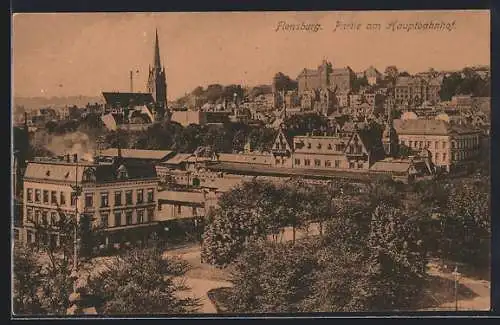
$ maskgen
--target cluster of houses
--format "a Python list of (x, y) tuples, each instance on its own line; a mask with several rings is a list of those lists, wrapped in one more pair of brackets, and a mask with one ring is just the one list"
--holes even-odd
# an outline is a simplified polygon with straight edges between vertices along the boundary
[[(480, 131), (439, 119), (388, 119), (382, 134), (376, 137), (366, 123), (346, 123), (327, 133), (312, 133), (290, 137), (283, 128), (279, 130), (271, 148), (268, 152), (253, 151), (249, 142), (242, 153), (218, 153), (206, 148), (200, 148), (192, 153), (180, 153), (166, 150), (108, 149), (97, 152), (92, 159), (69, 155), (53, 158), (42, 158), (27, 162), (22, 182), (22, 221), (15, 229), (15, 238), (27, 244), (41, 241), (58, 245), (61, 235), (55, 225), (61, 216), (89, 215), (102, 230), (101, 247), (128, 245), (143, 241), (153, 232), (169, 236), (182, 223), (185, 230), (197, 231), (209, 210), (215, 207), (221, 194), (246, 181), (261, 179), (282, 182), (298, 177), (311, 182), (330, 182), (339, 178), (361, 183), (368, 182), (375, 177), (388, 177), (406, 183), (434, 177), (440, 170), (452, 173), (470, 169), (478, 160), (483, 135)], [(409, 149), (409, 154), (399, 155), (401, 146)], [(39, 226), (47, 227), (51, 232), (38, 233)]]

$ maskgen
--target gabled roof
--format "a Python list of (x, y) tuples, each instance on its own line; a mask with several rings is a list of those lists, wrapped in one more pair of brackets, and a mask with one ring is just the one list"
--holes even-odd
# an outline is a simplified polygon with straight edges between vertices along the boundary
[[(174, 152), (173, 151), (167, 150), (153, 150), (131, 149), (121, 149), (121, 154), (123, 158), (135, 159), (154, 160), (161, 160), (165, 159)], [(118, 148), (111, 148), (100, 151), (102, 156), (113, 157), (118, 157)]]
[(121, 107), (138, 106), (144, 106), (149, 105), (154, 103), (153, 97), (151, 93), (141, 93), (119, 92), (102, 92), (103, 95), (107, 104), (111, 106)]

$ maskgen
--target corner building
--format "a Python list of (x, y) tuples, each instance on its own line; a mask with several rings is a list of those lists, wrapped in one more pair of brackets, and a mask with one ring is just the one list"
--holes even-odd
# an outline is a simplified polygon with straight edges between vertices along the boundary
[[(61, 161), (29, 161), (24, 178), (24, 209), (23, 213), (24, 227), (21, 240), (25, 243), (35, 243), (39, 241), (48, 244), (60, 246), (60, 236), (65, 235), (58, 232), (56, 225), (62, 215), (73, 219), (77, 215), (86, 215), (92, 218), (94, 225), (102, 229), (101, 245), (107, 245), (141, 241), (146, 239), (156, 228), (155, 216), (158, 179), (154, 167), (138, 166), (115, 159), (108, 163), (95, 163), (70, 160)], [(81, 193), (78, 197), (74, 189), (75, 185), (81, 188)], [(41, 226), (49, 231), (41, 233), (36, 230)]]

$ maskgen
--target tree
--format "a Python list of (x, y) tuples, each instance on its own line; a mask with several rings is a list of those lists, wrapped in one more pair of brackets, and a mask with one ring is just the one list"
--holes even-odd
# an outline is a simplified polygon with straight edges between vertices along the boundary
[(283, 72), (279, 72), (277, 73), (276, 73), (273, 79), (274, 86), (277, 91), (288, 91), (297, 89), (298, 85), (297, 81), (293, 80), (288, 76), (282, 73)]
[(163, 256), (163, 250), (155, 243), (150, 247), (127, 251), (124, 255), (115, 257), (107, 263), (101, 272), (91, 280), (91, 292), (103, 302), (100, 308), (103, 314), (113, 315), (122, 314), (174, 314), (195, 312), (199, 306), (199, 300), (195, 298), (180, 298), (179, 293), (188, 289), (183, 279), (189, 268), (189, 264), (182, 260)]
[(387, 66), (384, 72), (385, 76), (385, 79), (394, 85), (395, 82), (399, 73), (399, 72), (396, 66)]
[(462, 82), (462, 78), (460, 73), (453, 72), (451, 75), (444, 78), (440, 89), (439, 96), (440, 94), (440, 99), (444, 101), (448, 101), (456, 94), (459, 87)]
[(205, 262), (223, 267), (234, 261), (248, 243), (259, 238), (265, 238), (268, 234), (268, 227), (266, 218), (268, 218), (265, 200), (270, 196), (262, 194), (271, 190), (272, 184), (264, 182), (246, 182), (230, 191), (223, 194), (219, 200), (219, 207), (212, 212), (209, 216), (207, 226), (203, 235), (202, 258)]
[(366, 304), (370, 309), (375, 311), (401, 309), (408, 308), (420, 295), (423, 289), (426, 260), (423, 243), (416, 218), (404, 214), (402, 210), (391, 207), (385, 204), (381, 204), (376, 207), (373, 213), (367, 245), (368, 256), (367, 261), (365, 288), (366, 296)]
[(41, 285), (41, 280), (40, 275), (41, 271), (41, 267), (37, 262), (32, 250), (16, 246), (14, 250), (13, 265), (13, 312), (17, 315), (42, 314), (43, 312), (40, 299), (38, 295), (38, 290)]
[(369, 85), (368, 81), (366, 76), (361, 77), (363, 78), (355, 78), (353, 82), (352, 87), (353, 91), (357, 92), (358, 91), (363, 87), (365, 87)]
[(297, 312), (302, 311), (302, 301), (309, 295), (315, 266), (314, 247), (306, 244), (294, 245), (287, 243), (276, 244), (264, 241), (260, 241), (251, 244), (237, 261), (231, 276), (232, 287), (230, 291), (229, 299), (227, 299), (229, 311), (235, 313), (239, 312), (252, 313), (279, 312)]

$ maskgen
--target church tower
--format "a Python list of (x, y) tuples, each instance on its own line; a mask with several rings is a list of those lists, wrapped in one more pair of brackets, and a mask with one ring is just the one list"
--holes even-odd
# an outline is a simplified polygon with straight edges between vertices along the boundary
[(397, 145), (398, 147), (398, 140), (396, 132), (393, 125), (392, 112), (394, 106), (393, 102), (390, 98), (387, 107), (387, 119), (385, 127), (383, 133), (382, 138), (382, 142), (386, 156), (393, 157), (397, 155), (398, 150)]
[(153, 98), (155, 102), (154, 114), (157, 121), (162, 120), (165, 114), (167, 107), (167, 86), (166, 79), (165, 68), (161, 66), (160, 53), (159, 47), (158, 34), (157, 29), (155, 32), (154, 58), (152, 67), (149, 67), (149, 74), (147, 86), (147, 91), (152, 94)]

